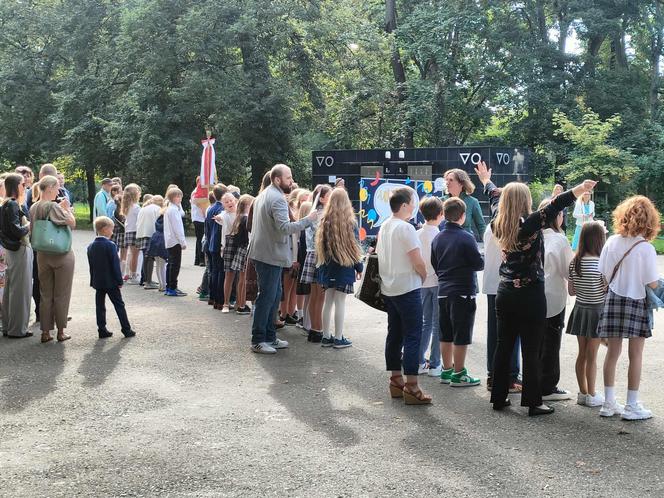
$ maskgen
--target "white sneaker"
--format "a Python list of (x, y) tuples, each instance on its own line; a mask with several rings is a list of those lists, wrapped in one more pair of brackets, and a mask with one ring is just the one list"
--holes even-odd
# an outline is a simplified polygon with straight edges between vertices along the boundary
[(428, 369), (426, 362), (425, 364), (421, 364), (419, 365), (418, 374), (424, 374), (429, 372), (429, 367)]
[(572, 395), (570, 391), (556, 387), (551, 394), (541, 396), (543, 401), (556, 401), (572, 399)]
[(279, 339), (275, 339), (275, 341), (271, 343), (265, 343), (275, 349), (283, 349), (288, 348), (289, 344), (287, 341)]
[(134, 278), (129, 278), (126, 283), (129, 285), (139, 285), (140, 283), (140, 278), (132, 277)]
[(261, 343), (255, 344), (251, 346), (252, 353), (253, 352), (259, 354), (276, 354), (277, 350), (268, 343), (264, 342)]
[(581, 393), (579, 392), (577, 395), (577, 403), (578, 405), (587, 406), (587, 394)]
[(598, 414), (603, 417), (611, 417), (615, 415), (621, 415), (623, 412), (625, 406), (621, 405), (614, 400), (613, 402), (609, 402), (605, 401), (602, 406)]
[(591, 407), (596, 407), (601, 406), (604, 404), (605, 398), (604, 400), (604, 395), (600, 393), (596, 393), (594, 396), (590, 394), (586, 395), (586, 406)]
[(429, 367), (428, 376), (433, 377), (440, 377), (440, 375), (442, 371), (442, 365), (436, 368), (430, 368)]
[(639, 402), (635, 404), (626, 404), (622, 413), (621, 418), (627, 420), (643, 420), (651, 418), (653, 416), (651, 411), (647, 409)]

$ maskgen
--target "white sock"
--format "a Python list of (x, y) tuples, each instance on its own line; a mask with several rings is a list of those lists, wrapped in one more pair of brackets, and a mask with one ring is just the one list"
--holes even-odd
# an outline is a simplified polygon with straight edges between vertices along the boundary
[(605, 393), (605, 402), (607, 403), (611, 403), (615, 402), (615, 386), (606, 386), (604, 387)]
[(627, 393), (627, 404), (632, 406), (637, 404), (638, 402), (638, 390), (628, 390)]

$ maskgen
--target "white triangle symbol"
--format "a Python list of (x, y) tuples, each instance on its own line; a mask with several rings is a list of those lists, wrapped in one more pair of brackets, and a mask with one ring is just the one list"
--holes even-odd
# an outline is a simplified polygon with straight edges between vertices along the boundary
[(316, 159), (319, 167), (322, 166), (323, 162), (325, 158), (322, 156), (317, 156)]
[(466, 164), (470, 156), (470, 153), (459, 153), (460, 156), (464, 165)]
[(496, 153), (497, 158), (498, 160), (498, 164), (501, 164), (503, 160), (504, 154), (502, 153)]

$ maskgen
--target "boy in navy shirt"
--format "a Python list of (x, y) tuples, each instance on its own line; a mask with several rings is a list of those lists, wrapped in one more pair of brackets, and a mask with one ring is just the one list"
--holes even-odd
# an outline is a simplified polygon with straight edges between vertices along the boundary
[(99, 216), (94, 221), (94, 227), (98, 236), (88, 247), (87, 252), (91, 277), (90, 284), (96, 291), (96, 314), (99, 338), (101, 339), (111, 337), (112, 333), (106, 328), (106, 318), (105, 297), (108, 296), (114, 306), (120, 322), (122, 333), (128, 338), (137, 335), (131, 328), (122, 298), (120, 290), (123, 284), (122, 274), (120, 270), (120, 263), (116, 244), (109, 240), (113, 233), (114, 223), (111, 219), (105, 216)]
[(468, 346), (472, 343), (472, 336), (476, 307), (476, 272), (484, 269), (484, 261), (474, 236), (462, 229), (465, 220), (466, 206), (461, 199), (454, 197), (444, 201), (443, 209), (446, 222), (443, 229), (432, 241), (431, 263), (438, 277), (438, 297), (442, 362), (441, 383), (449, 384), (453, 387), (463, 387), (479, 385), (481, 379), (470, 376), (464, 365)]

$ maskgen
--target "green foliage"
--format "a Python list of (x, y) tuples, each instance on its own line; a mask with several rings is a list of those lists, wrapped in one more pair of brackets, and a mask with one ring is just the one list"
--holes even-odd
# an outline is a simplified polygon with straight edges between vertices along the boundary
[(535, 180), (529, 183), (529, 187), (533, 203), (533, 209), (537, 208), (542, 200), (551, 197), (551, 196), (555, 183), (552, 178), (543, 182), (539, 180)]

